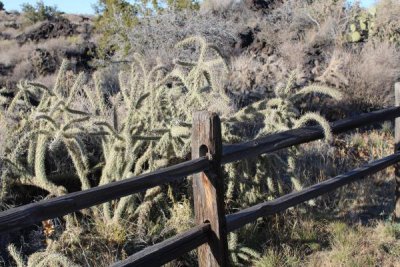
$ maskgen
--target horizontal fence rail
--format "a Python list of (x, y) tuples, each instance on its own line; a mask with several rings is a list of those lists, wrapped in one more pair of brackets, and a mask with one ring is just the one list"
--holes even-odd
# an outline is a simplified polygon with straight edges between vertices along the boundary
[(153, 187), (180, 179), (197, 172), (208, 170), (209, 166), (209, 160), (205, 157), (188, 161), (173, 166), (158, 170), (154, 172), (96, 187), (86, 190), (72, 193), (58, 197), (44, 200), (7, 210), (0, 213), (0, 233), (11, 232), (24, 228), (41, 221), (65, 215), (109, 201), (135, 193), (141, 192)]
[(334, 190), (348, 184), (366, 177), (367, 176), (373, 174), (397, 163), (400, 162), (400, 152), (372, 162), (362, 167), (353, 170), (344, 174), (331, 178), (300, 191), (291, 193), (270, 201), (259, 204), (242, 210), (233, 214), (227, 215), (227, 227), (229, 232), (237, 229), (248, 223), (252, 222), (258, 218), (275, 214), (294, 206), (300, 204)]
[[(229, 145), (224, 146), (223, 154), (221, 163), (224, 164), (234, 162), (247, 158), (257, 156), (264, 153), (270, 153), (285, 148), (324, 138), (323, 130), (317, 126), (312, 126), (310, 127), (302, 127), (270, 135), (265, 137), (242, 143)], [(360, 127), (387, 120), (391, 120), (397, 117), (400, 117), (400, 107), (392, 107), (377, 111), (348, 118), (331, 123), (331, 129), (334, 134), (342, 133)]]
[[(303, 190), (285, 195), (274, 200), (262, 203), (232, 214), (226, 216), (227, 227), (227, 231), (231, 232), (240, 228), (246, 224), (253, 222), (258, 218), (273, 215), (317, 197), (337, 189), (343, 186), (364, 178), (369, 175), (373, 174), (397, 163), (400, 162), (400, 152), (369, 163), (361, 167), (309, 187)], [(148, 247), (141, 251), (129, 257), (125, 260), (114, 264), (113, 267), (142, 266), (160, 266), (191, 250), (204, 243), (206, 239), (210, 229), (208, 224), (204, 224), (152, 246)], [(180, 254), (175, 253), (179, 250)]]
[(209, 223), (206, 223), (195, 227), (183, 233), (177, 235), (155, 245), (146, 248), (122, 261), (113, 264), (112, 267), (141, 266), (160, 266), (173, 260), (207, 242), (209, 236), (211, 232), (211, 227)]

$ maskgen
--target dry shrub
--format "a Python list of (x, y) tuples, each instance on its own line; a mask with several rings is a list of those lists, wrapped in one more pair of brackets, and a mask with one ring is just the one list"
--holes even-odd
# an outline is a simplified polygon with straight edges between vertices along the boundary
[(235, 22), (233, 17), (228, 18), (217, 14), (212, 16), (199, 14), (198, 12), (186, 10), (178, 13), (166, 13), (156, 17), (152, 17), (144, 18), (141, 24), (135, 27), (128, 34), (129, 41), (133, 52), (137, 52), (143, 54), (146, 59), (159, 58), (164, 62), (170, 62), (177, 57), (177, 50), (173, 48), (177, 42), (191, 36), (202, 36), (206, 38), (208, 42), (215, 44), (218, 47), (227, 55), (231, 53), (233, 45), (236, 41), (237, 35), (239, 30), (237, 26), (241, 22)]
[(347, 67), (346, 74), (349, 78), (349, 88), (347, 92), (348, 97), (354, 101), (366, 101), (371, 105), (379, 107), (392, 105), (394, 97), (393, 94), (394, 83), (400, 78), (400, 54), (398, 49), (393, 45), (386, 42), (368, 42), (362, 49), (360, 52), (351, 52), (351, 59)]
[(21, 46), (18, 45), (16, 41), (12, 40), (4, 40), (5, 46), (1, 45), (0, 46), (0, 61), (4, 64), (10, 65), (14, 65), (23, 60), (28, 58), (29, 54), (34, 50), (36, 45), (35, 44), (30, 42), (25, 44)]
[(240, 102), (255, 99), (260, 99), (272, 93), (273, 89), (277, 86), (283, 86), (282, 82), (285, 81), (285, 77), (287, 76), (288, 72), (282, 59), (279, 58), (274, 55), (262, 57), (258, 57), (253, 54), (243, 54), (232, 59), (231, 71), (227, 87), (230, 92), (235, 96), (235, 100)]
[(16, 81), (28, 79), (33, 79), (34, 77), (33, 78), (34, 75), (32, 62), (27, 59), (25, 59), (16, 64), (13, 70), (13, 72), (10, 78), (11, 80)]

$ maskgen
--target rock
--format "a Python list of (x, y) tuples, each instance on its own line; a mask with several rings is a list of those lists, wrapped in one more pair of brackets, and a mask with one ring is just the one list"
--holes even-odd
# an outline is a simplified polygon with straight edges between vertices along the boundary
[(0, 63), (0, 75), (3, 76), (10, 75), (8, 74), (12, 73), (13, 69), (13, 66), (11, 66)]
[(79, 44), (74, 48), (68, 49), (63, 53), (62, 57), (66, 58), (77, 63), (75, 65), (76, 71), (86, 71), (91, 69), (89, 62), (96, 57), (96, 46), (94, 43), (90, 42), (84, 42), (86, 43)]
[(36, 42), (40, 40), (45, 40), (51, 38), (57, 38), (63, 36), (70, 36), (78, 34), (77, 25), (72, 24), (66, 19), (61, 18), (53, 21), (48, 21), (44, 22), (38, 27), (34, 29), (27, 33), (22, 34), (16, 37), (17, 41), (20, 43), (24, 43), (28, 41), (34, 41)]
[(245, 0), (245, 2), (246, 6), (252, 10), (257, 11), (264, 11), (273, 8), (278, 4), (280, 4), (285, 0)]
[(239, 34), (239, 40), (236, 44), (236, 49), (241, 49), (249, 47), (253, 42), (255, 38), (254, 33), (254, 32), (251, 28), (247, 28), (247, 29), (240, 33)]

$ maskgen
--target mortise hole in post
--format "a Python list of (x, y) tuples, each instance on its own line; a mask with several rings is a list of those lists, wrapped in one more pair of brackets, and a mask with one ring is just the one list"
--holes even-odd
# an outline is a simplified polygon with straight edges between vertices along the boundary
[(207, 156), (208, 151), (208, 147), (207, 146), (203, 144), (203, 146), (202, 144), (199, 148), (199, 155), (200, 157)]

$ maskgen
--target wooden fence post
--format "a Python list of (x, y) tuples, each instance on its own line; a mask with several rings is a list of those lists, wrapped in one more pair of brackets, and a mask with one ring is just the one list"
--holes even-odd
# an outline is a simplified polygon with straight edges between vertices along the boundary
[[(396, 164), (395, 167), (395, 179), (396, 185), (395, 194), (395, 203), (394, 216), (395, 220), (400, 220), (400, 164)], [(395, 118), (395, 153), (400, 151), (400, 117)], [(400, 106), (400, 82), (396, 83), (395, 84), (395, 106)]]
[(207, 221), (211, 226), (211, 233), (207, 244), (203, 245), (198, 248), (198, 259), (200, 267), (228, 266), (228, 256), (227, 233), (224, 206), (224, 184), (221, 166), (222, 147), (221, 130), (221, 124), (218, 115), (206, 111), (194, 112), (193, 118), (192, 135), (192, 160), (204, 156), (208, 156), (211, 161), (211, 165), (210, 170), (193, 175), (193, 188), (195, 219), (197, 224), (201, 224)]

